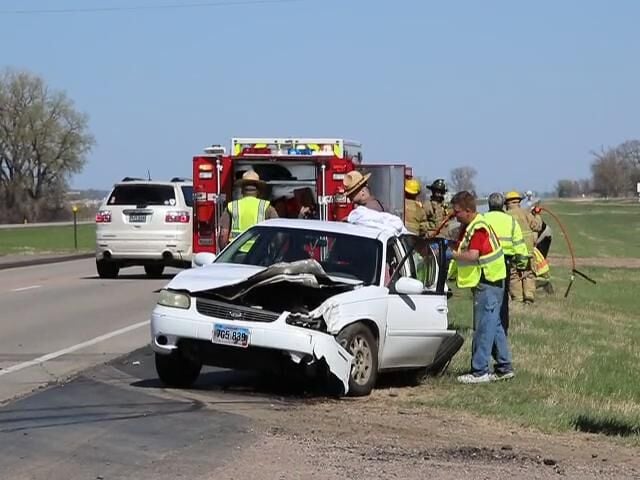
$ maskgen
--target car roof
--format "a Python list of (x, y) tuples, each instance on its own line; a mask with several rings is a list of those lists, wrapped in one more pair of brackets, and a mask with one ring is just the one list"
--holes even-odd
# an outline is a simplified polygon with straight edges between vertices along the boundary
[(316, 220), (276, 218), (263, 221), (258, 225), (263, 226), (281, 228), (291, 228), (304, 229), (357, 236), (374, 239), (386, 239), (395, 235), (384, 230), (366, 226), (353, 224), (345, 222)]
[(172, 181), (165, 181), (143, 180), (132, 180), (128, 181), (115, 182), (114, 186), (133, 185), (158, 185), (163, 186), (188, 185), (192, 185), (192, 181), (188, 180), (171, 182)]

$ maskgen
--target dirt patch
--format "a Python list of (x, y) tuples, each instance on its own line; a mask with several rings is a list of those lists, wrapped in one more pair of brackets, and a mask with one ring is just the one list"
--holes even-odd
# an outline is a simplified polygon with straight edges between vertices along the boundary
[(257, 425), (257, 441), (236, 454), (233, 463), (211, 477), (218, 479), (239, 479), (243, 478), (284, 479), (314, 478), (322, 480), (375, 478), (422, 479), (431, 476), (444, 479), (471, 478), (511, 478), (540, 479), (564, 477), (586, 479), (607, 477), (618, 478), (640, 478), (640, 462), (634, 450), (602, 436), (578, 433), (551, 435), (465, 414), (456, 414), (420, 407), (407, 407), (407, 401), (416, 392), (411, 388), (378, 390), (370, 397), (358, 400), (297, 402), (291, 405), (273, 405), (270, 409), (243, 413), (254, 417)]
[[(630, 257), (581, 257), (576, 259), (577, 268), (584, 267), (625, 268), (637, 269), (640, 268), (640, 258)], [(571, 258), (569, 257), (550, 255), (549, 260), (551, 266), (571, 267)]]

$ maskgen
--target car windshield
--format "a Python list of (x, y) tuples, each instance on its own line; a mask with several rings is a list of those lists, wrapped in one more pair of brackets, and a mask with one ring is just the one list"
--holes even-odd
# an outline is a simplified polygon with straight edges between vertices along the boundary
[(134, 205), (138, 206), (143, 205), (168, 205), (172, 206), (176, 205), (176, 201), (174, 187), (170, 185), (133, 184), (129, 185), (116, 185), (108, 200), (108, 205)]
[(362, 281), (366, 285), (377, 284), (379, 280), (382, 251), (382, 243), (377, 240), (351, 235), (304, 229), (256, 226), (247, 231), (231, 243), (218, 257), (215, 262), (252, 265), (268, 267), (279, 262), (291, 262), (308, 259), (316, 259), (328, 275)]

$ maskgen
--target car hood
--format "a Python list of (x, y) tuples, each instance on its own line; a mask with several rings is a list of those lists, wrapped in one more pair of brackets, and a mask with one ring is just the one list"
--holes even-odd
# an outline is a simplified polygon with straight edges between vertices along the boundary
[[(217, 289), (226, 290), (226, 297), (233, 298), (241, 295), (254, 287), (285, 281), (301, 283), (308, 287), (317, 288), (339, 286), (348, 286), (353, 288), (362, 284), (360, 281), (327, 275), (320, 264), (314, 260), (310, 259), (287, 263), (280, 263), (267, 267), (222, 263), (209, 265), (202, 267), (186, 270), (176, 275), (166, 288), (177, 290), (185, 290), (193, 293)], [(234, 287), (229, 289), (224, 287)]]

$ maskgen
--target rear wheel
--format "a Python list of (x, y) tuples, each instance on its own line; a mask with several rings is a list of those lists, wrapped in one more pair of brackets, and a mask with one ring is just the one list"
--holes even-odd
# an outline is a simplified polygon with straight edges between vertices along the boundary
[(179, 349), (168, 355), (155, 353), (155, 362), (156, 370), (161, 381), (166, 385), (171, 387), (184, 388), (190, 387), (197, 379), (200, 373), (202, 367), (202, 363), (194, 358), (187, 358)]
[(116, 278), (118, 275), (120, 266), (117, 263), (104, 260), (97, 260), (96, 265), (97, 271), (100, 278)]
[(145, 265), (144, 268), (146, 275), (150, 277), (156, 277), (156, 278), (161, 276), (164, 270), (164, 265), (160, 264), (151, 264), (149, 265)]
[(341, 346), (354, 356), (349, 381), (349, 396), (364, 396), (369, 395), (376, 383), (378, 371), (378, 353), (377, 342), (371, 330), (364, 323), (355, 323), (345, 328), (338, 334), (337, 339)]

